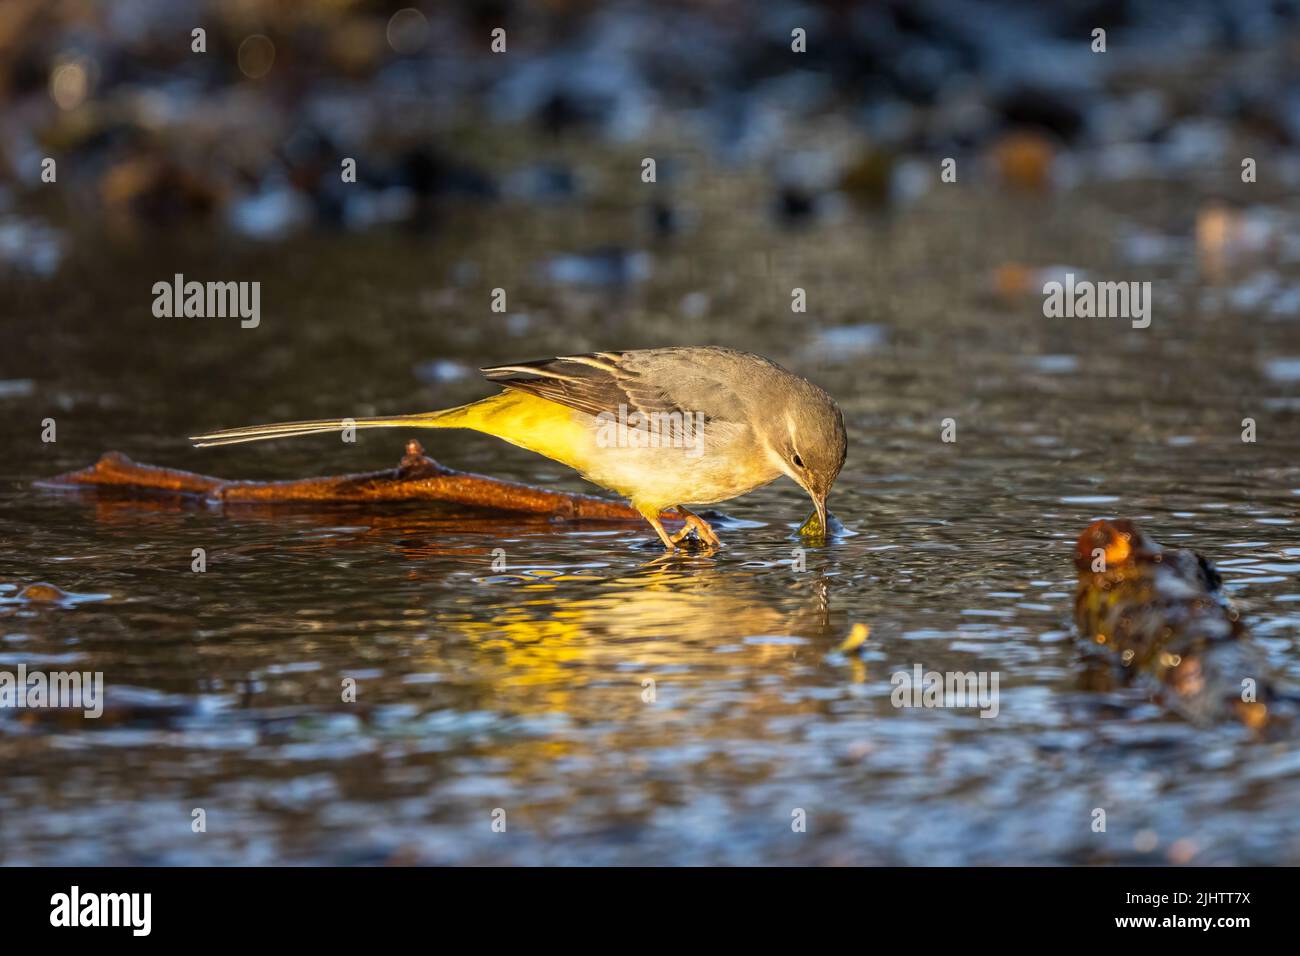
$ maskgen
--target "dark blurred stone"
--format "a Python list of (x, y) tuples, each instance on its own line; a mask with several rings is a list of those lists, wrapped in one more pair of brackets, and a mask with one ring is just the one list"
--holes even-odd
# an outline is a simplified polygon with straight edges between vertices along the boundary
[(778, 187), (775, 202), (776, 217), (781, 224), (788, 226), (798, 226), (808, 224), (816, 215), (818, 203), (817, 197), (809, 190), (799, 186), (785, 185)]
[(842, 173), (839, 184), (839, 188), (855, 200), (868, 205), (885, 205), (890, 199), (896, 157), (891, 153), (880, 149), (867, 147), (861, 150), (855, 159)]
[(656, 199), (649, 205), (647, 215), (652, 233), (658, 238), (663, 239), (670, 238), (678, 233), (681, 227), (680, 218), (673, 206), (664, 200)]
[(122, 216), (131, 221), (158, 227), (170, 227), (197, 221), (209, 221), (224, 201), (223, 185), (197, 171), (184, 167), (164, 157), (141, 155), (124, 161), (109, 169), (100, 181), (100, 195), (110, 215)]
[(998, 99), (996, 107), (1007, 127), (1029, 127), (1047, 131), (1067, 142), (1073, 142), (1083, 130), (1085, 122), (1085, 112), (1070, 94), (1041, 87), (1022, 86), (1009, 91)]
[(546, 97), (536, 114), (537, 123), (544, 132), (557, 136), (571, 131), (600, 127), (606, 118), (607, 105), (592, 98), (583, 98), (564, 90), (556, 90)]
[(494, 199), (497, 195), (497, 188), (494, 182), (488, 175), (473, 167), (453, 161), (431, 147), (422, 146), (411, 149), (402, 156), (394, 179), (396, 183), (408, 187), (419, 196), (455, 196), (482, 199)]

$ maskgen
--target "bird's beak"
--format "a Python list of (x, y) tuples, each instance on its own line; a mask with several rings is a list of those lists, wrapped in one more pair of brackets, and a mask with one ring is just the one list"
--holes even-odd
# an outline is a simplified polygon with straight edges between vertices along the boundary
[(826, 505), (827, 495), (810, 492), (811, 497), (824, 535), (829, 535), (829, 528), (827, 522), (827, 509)]

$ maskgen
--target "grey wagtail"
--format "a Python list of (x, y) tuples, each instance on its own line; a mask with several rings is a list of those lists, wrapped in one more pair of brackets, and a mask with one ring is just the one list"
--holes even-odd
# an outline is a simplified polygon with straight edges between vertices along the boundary
[[(846, 459), (847, 438), (841, 410), (823, 389), (758, 355), (719, 347), (675, 347), (567, 356), (481, 369), (488, 380), (505, 386), (500, 393), (474, 403), (444, 410), (400, 416), (282, 423), (224, 430), (191, 437), (199, 447), (340, 431), (350, 427), (468, 428), (489, 434), (569, 466), (589, 481), (628, 498), (670, 551), (692, 530), (710, 548), (721, 544), (711, 526), (684, 506), (713, 504), (740, 496), (785, 474), (809, 494), (824, 532), (827, 496)], [(660, 512), (674, 507), (687, 524), (671, 537), (660, 523)]]

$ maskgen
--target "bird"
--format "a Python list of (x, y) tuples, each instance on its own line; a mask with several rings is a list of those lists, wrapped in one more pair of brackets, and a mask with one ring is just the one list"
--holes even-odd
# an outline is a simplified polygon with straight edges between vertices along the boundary
[[(690, 508), (731, 500), (786, 475), (810, 496), (824, 534), (829, 494), (847, 454), (847, 435), (840, 407), (821, 387), (761, 356), (715, 345), (592, 352), (481, 368), (486, 379), (503, 387), (499, 393), (469, 404), (441, 410), (398, 416), (332, 419), (249, 426), (190, 436), (198, 448), (341, 431), (349, 427), (461, 428), (482, 432), (566, 465), (590, 481), (629, 500), (672, 553), (693, 530), (699, 542), (710, 549), (722, 546), (713, 528)], [(671, 537), (660, 522), (662, 512), (675, 509), (685, 525)]]

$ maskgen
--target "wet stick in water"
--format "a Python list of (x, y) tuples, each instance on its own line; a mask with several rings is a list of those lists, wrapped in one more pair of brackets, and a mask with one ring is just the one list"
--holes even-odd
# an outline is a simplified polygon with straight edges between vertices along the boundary
[[(395, 469), (356, 474), (269, 482), (235, 481), (137, 463), (117, 452), (106, 453), (90, 468), (62, 474), (38, 483), (40, 487), (55, 489), (93, 489), (143, 497), (172, 494), (231, 505), (253, 504), (315, 504), (428, 501), (503, 512), (553, 516), (577, 520), (638, 521), (642, 516), (629, 505), (593, 496), (560, 492), (450, 469), (427, 457), (418, 441), (406, 443), (406, 453)], [(662, 521), (681, 520), (665, 512)]]

